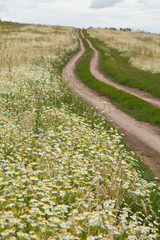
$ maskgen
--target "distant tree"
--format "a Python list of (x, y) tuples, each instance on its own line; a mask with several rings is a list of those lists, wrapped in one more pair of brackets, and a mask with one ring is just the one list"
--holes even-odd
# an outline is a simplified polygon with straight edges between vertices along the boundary
[(124, 31), (131, 32), (132, 31), (131, 28), (120, 28), (120, 31)]
[(118, 30), (116, 28), (112, 27), (111, 26), (110, 30)]

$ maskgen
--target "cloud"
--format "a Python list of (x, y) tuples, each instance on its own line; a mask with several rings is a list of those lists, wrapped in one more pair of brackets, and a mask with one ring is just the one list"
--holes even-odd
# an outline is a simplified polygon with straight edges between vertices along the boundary
[(3, 21), (14, 21), (24, 23), (38, 23), (42, 24), (63, 25), (79, 27), (115, 27), (117, 28), (122, 27), (129, 27), (135, 29), (140, 29), (142, 30), (160, 33), (159, 23), (160, 21), (160, 0), (92, 0), (26, 0), (0, 0), (0, 18)]
[(139, 1), (142, 5), (144, 8), (151, 9), (159, 9), (160, 11), (160, 1), (158, 0), (153, 0), (155, 1), (149, 0), (140, 0), (142, 1), (139, 0)]
[(7, 8), (5, 4), (1, 4), (0, 8), (0, 12), (6, 12), (7, 10)]
[(92, 0), (91, 3), (90, 7), (93, 8), (105, 8), (114, 6), (115, 4), (121, 2), (121, 0)]
[(129, 8), (129, 6), (134, 8), (139, 7), (137, 8), (150, 9), (148, 10), (153, 9), (160, 8), (160, 1), (158, 0), (153, 0), (155, 1), (151, 0), (91, 0), (90, 8), (105, 8), (112, 7), (118, 4), (119, 3), (123, 3), (123, 6), (128, 6)]

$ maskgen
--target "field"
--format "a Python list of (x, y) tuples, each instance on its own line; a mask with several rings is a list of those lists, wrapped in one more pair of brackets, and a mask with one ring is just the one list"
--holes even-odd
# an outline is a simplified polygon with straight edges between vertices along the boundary
[(114, 48), (115, 48), (120, 51), (122, 55), (127, 55), (131, 57), (130, 61), (133, 65), (134, 66), (142, 70), (149, 70), (155, 73), (156, 73), (160, 72), (160, 35), (156, 34), (147, 33), (131, 32), (123, 31), (119, 31), (108, 29), (98, 29), (90, 28), (88, 31), (90, 35), (96, 37), (100, 40), (104, 41), (109, 47)]
[(90, 37), (95, 37), (90, 39), (95, 47), (99, 50), (100, 54), (100, 69), (107, 75), (111, 77), (116, 81), (122, 84), (145, 91), (158, 98), (160, 98), (160, 68), (159, 57), (160, 53), (159, 49), (160, 39), (160, 35), (149, 34), (129, 32), (117, 31), (110, 30), (104, 29), (90, 29), (86, 32), (88, 32)]
[(79, 50), (79, 45), (74, 28), (54, 26), (26, 25), (4, 22), (0, 22), (0, 53), (2, 65), (0, 76), (1, 98), (0, 105), (0, 239), (15, 240), (29, 239), (54, 240), (72, 239), (111, 240), (135, 239), (146, 240), (159, 239), (159, 225), (160, 215), (159, 208), (160, 204), (159, 200), (160, 193), (157, 181), (139, 158), (135, 156), (134, 152), (125, 149), (123, 135), (115, 129), (101, 116), (88, 106), (71, 91), (62, 80), (61, 73), (62, 68), (72, 55)]
[[(123, 111), (140, 121), (148, 122), (159, 127), (160, 127), (160, 109), (150, 105), (150, 104), (141, 99), (123, 91), (115, 88), (97, 80), (90, 72), (89, 65), (90, 67), (90, 60), (92, 55), (92, 51), (88, 44), (86, 40), (83, 39), (84, 44), (86, 49), (86, 51), (83, 57), (76, 67), (76, 72), (80, 79), (82, 79), (85, 84), (93, 89), (97, 91), (101, 94), (108, 97), (114, 104)], [(94, 42), (93, 38), (91, 42)], [(125, 76), (124, 74), (123, 72), (123, 76)], [(135, 76), (135, 74), (132, 75)]]

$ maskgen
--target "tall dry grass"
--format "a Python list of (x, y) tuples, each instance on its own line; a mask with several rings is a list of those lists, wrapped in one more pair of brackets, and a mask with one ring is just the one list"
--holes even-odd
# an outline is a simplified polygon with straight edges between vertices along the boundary
[(27, 64), (31, 62), (36, 59), (37, 60), (42, 58), (53, 57), (56, 53), (61, 51), (75, 44), (75, 37), (73, 33), (74, 29), (71, 27), (49, 26), (33, 25), (23, 25), (19, 28), (4, 28), (3, 25), (0, 25), (0, 56), (1, 68), (10, 70), (14, 67), (21, 65)]
[[(75, 29), (71, 27), (50, 26), (34, 25), (25, 25), (8, 22), (0, 22), (0, 82), (1, 94), (16, 95), (19, 90), (24, 88), (24, 83), (33, 82), (29, 79), (39, 79), (45, 75), (43, 72), (43, 67), (52, 69), (56, 67), (55, 64), (59, 64), (65, 57), (67, 53), (70, 53), (76, 49), (78, 42), (75, 33)], [(19, 121), (24, 128), (32, 128), (33, 118), (32, 114), (24, 111), (22, 113)], [(0, 119), (4, 118), (4, 114), (3, 114), (6, 110), (2, 104), (0, 110), (1, 114)], [(17, 97), (17, 102), (19, 101)], [(24, 120), (26, 122), (23, 124)]]
[(93, 36), (98, 38), (108, 44), (109, 47), (112, 47), (118, 49), (123, 53), (128, 54), (131, 56), (130, 60), (132, 64), (140, 69), (146, 70), (150, 70), (153, 72), (160, 72), (160, 35), (156, 34), (146, 33), (132, 32), (118, 31), (107, 29), (97, 29), (92, 28), (88, 29), (88, 31)]

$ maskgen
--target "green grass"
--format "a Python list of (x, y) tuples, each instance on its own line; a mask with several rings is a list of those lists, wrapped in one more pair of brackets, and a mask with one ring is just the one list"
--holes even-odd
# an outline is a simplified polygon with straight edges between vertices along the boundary
[(130, 56), (127, 54), (123, 54), (117, 50), (113, 48), (108, 47), (104, 42), (96, 38), (92, 38), (87, 33), (87, 36), (95, 48), (99, 51), (100, 55), (100, 59), (99, 66), (100, 70), (106, 75), (111, 77), (117, 82), (121, 84), (126, 85), (130, 87), (137, 88), (144, 91), (149, 93), (156, 97), (160, 98), (160, 73), (153, 73), (149, 71), (144, 71), (137, 68), (131, 65), (130, 61)]
[(89, 69), (90, 61), (92, 55), (92, 51), (89, 46), (86, 40), (83, 39), (83, 41), (86, 51), (84, 55), (77, 65), (76, 68), (76, 73), (81, 80), (89, 87), (95, 90), (101, 94), (102, 95), (108, 96), (112, 103), (116, 104), (116, 106), (137, 120), (147, 122), (153, 125), (159, 126), (160, 128), (160, 109), (156, 108), (157, 107), (152, 106), (141, 99), (127, 93), (121, 90), (119, 90), (102, 82), (98, 80), (91, 74)]

